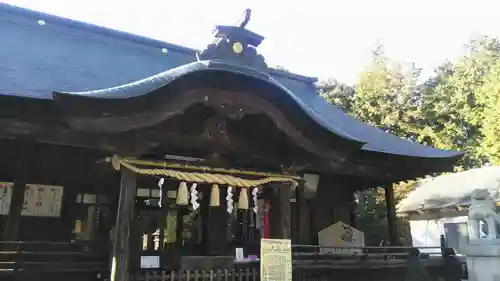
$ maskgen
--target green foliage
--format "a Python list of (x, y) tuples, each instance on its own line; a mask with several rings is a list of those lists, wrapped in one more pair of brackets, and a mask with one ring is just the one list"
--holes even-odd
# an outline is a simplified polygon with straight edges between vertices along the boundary
[(463, 150), (466, 154), (460, 168), (468, 168), (482, 165), (488, 161), (488, 157), (481, 148), (482, 144), (485, 140), (482, 128), (485, 124), (483, 110), (490, 105), (485, 102), (492, 102), (481, 97), (481, 90), (487, 79), (491, 79), (489, 74), (493, 66), (497, 64), (500, 58), (500, 42), (496, 39), (486, 37), (473, 40), (467, 46), (467, 55), (453, 64), (449, 64), (439, 69), (433, 83), (426, 88), (423, 106), (423, 111), (426, 115), (428, 122), (421, 130), (434, 146), (441, 148)]
[[(371, 189), (360, 192), (359, 197), (359, 202), (357, 206), (357, 227), (365, 233), (365, 243), (368, 245), (379, 245), (380, 241), (388, 241), (388, 226), (385, 201), (385, 194), (383, 189)], [(399, 202), (401, 200), (413, 189), (415, 181), (409, 181), (407, 182), (403, 182), (393, 185), (394, 190), (395, 202)], [(411, 236), (408, 222), (401, 218), (398, 218), (396, 222), (400, 240), (403, 244), (407, 245), (411, 244)]]
[(354, 97), (355, 93), (354, 88), (342, 83), (341, 83), (336, 80), (332, 79), (318, 85), (319, 94), (324, 98), (330, 103), (338, 106), (348, 112), (352, 112), (353, 102)]
[[(500, 164), (500, 41), (495, 38), (482, 37), (470, 41), (466, 46), (465, 55), (453, 63), (447, 62), (437, 69), (434, 77), (423, 83), (419, 83), (420, 70), (412, 63), (391, 60), (384, 51), (383, 46), (377, 46), (369, 63), (359, 77), (354, 87), (349, 87), (333, 80), (323, 83), (319, 93), (329, 102), (343, 108), (351, 116), (395, 135), (420, 143), (446, 149), (461, 150), (467, 154), (456, 169), (465, 169), (480, 166), (486, 163)], [(368, 190), (360, 193), (360, 203), (358, 207), (360, 229), (365, 232), (367, 242), (376, 244), (380, 240), (386, 240), (387, 226), (385, 219), (386, 212), (383, 193), (379, 190)], [(396, 204), (412, 189), (412, 182), (395, 185)], [(404, 221), (400, 221), (400, 226), (406, 228)]]
[(419, 107), (420, 90), (418, 83), (418, 78), (420, 74), (420, 69), (417, 69), (413, 63), (398, 62), (390, 60), (386, 55), (382, 47), (379, 45), (373, 53), (372, 60), (365, 70), (359, 77), (355, 89), (352, 106), (350, 113), (354, 117), (381, 129), (404, 138), (415, 139), (415, 124), (419, 122), (421, 117)]
[(482, 111), (476, 113), (479, 115), (480, 131), (483, 137), (483, 141), (480, 143), (480, 147), (478, 149), (480, 154), (487, 158), (489, 162), (496, 165), (500, 165), (500, 61), (498, 61), (491, 69), (490, 73), (485, 77), (483, 86), (478, 90), (477, 99), (478, 104), (481, 104)]

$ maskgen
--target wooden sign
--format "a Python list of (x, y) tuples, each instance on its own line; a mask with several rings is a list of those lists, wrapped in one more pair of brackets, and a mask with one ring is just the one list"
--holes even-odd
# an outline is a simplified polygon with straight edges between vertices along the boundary
[(287, 239), (261, 239), (261, 247), (260, 251), (261, 255), (260, 266), (260, 275), (262, 281), (292, 281), (292, 265), (291, 244), (291, 240)]
[(4, 182), (0, 182), (0, 215), (8, 215), (10, 207), (10, 205), (12, 194), (13, 183)]
[(22, 216), (55, 217), (59, 217), (60, 215), (62, 201), (63, 191), (63, 187), (59, 186), (53, 186), (32, 184), (28, 184), (26, 188)]
[(324, 248), (320, 248), (322, 253), (361, 253), (362, 249), (365, 245), (364, 238), (364, 233), (349, 225), (340, 221), (322, 230), (318, 234), (318, 241), (320, 246), (329, 246)]

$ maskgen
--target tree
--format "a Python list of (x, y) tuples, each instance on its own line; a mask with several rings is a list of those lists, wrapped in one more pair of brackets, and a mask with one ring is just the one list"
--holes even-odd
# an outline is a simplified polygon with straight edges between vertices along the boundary
[(412, 63), (390, 60), (385, 53), (383, 46), (378, 46), (373, 52), (372, 60), (358, 78), (355, 88), (355, 94), (353, 100), (353, 105), (351, 115), (363, 121), (390, 133), (394, 134), (407, 139), (416, 140), (417, 134), (415, 125), (421, 121), (419, 108), (420, 100), (420, 88), (418, 84), (418, 78), (420, 74), (420, 70)]
[[(420, 70), (412, 63), (391, 60), (385, 53), (383, 46), (379, 45), (374, 51), (371, 60), (359, 77), (355, 86), (347, 88), (333, 79), (322, 84), (320, 93), (326, 100), (341, 107), (353, 117), (393, 134), (420, 143), (444, 149), (460, 150), (467, 154), (456, 169), (465, 169), (482, 165), (486, 163), (500, 164), (500, 41), (495, 38), (481, 37), (470, 41), (466, 46), (466, 52), (463, 57), (454, 62), (447, 62), (437, 69), (435, 75), (422, 84), (418, 82)], [(360, 225), (370, 243), (375, 243), (386, 236), (385, 207), (383, 191), (375, 189), (360, 193), (360, 203), (358, 209)], [(395, 184), (396, 203), (412, 190), (413, 182)], [(400, 229), (407, 229), (403, 220), (398, 221)]]
[[(383, 46), (379, 45), (373, 52), (372, 59), (361, 74), (354, 88), (332, 79), (318, 84), (320, 94), (329, 102), (340, 107), (353, 117), (386, 131), (402, 137), (414, 140), (418, 138), (418, 124), (422, 124), (422, 114), (420, 106), (422, 97), (421, 88), (418, 84), (418, 78), (421, 72), (413, 63), (400, 62), (389, 59), (384, 50)], [(388, 227), (386, 212), (385, 197), (383, 189), (374, 189), (362, 191), (358, 197), (360, 202), (357, 206), (358, 220), (358, 226), (365, 234), (365, 240), (367, 244), (379, 244), (382, 240), (387, 241)], [(412, 187), (412, 183), (402, 183), (395, 186), (396, 203), (403, 198)], [(407, 222), (398, 219), (397, 223), (403, 240), (408, 241), (409, 229)]]
[(500, 165), (500, 59), (491, 69), (488, 75), (484, 79), (484, 84), (477, 93), (476, 97), (477, 99), (477, 103), (481, 105), (482, 111), (478, 112), (479, 118), (480, 130), (483, 138), (478, 149), (479, 153), (487, 158), (489, 163), (493, 164)]
[(480, 166), (489, 160), (480, 148), (484, 137), (482, 133), (483, 120), (482, 113), (485, 107), (484, 103), (478, 95), (486, 80), (492, 68), (500, 58), (500, 45), (498, 39), (483, 37), (478, 39), (473, 39), (466, 47), (466, 55), (453, 64), (448, 63), (439, 69), (426, 90), (423, 106), (423, 110), (426, 114), (428, 122), (422, 130), (424, 135), (429, 139), (431, 144), (439, 148), (460, 150), (467, 153), (461, 164), (461, 168)]
[(352, 112), (353, 101), (355, 92), (353, 87), (346, 84), (341, 83), (334, 79), (329, 79), (329, 80), (318, 83), (317, 87), (320, 95), (327, 101), (333, 105), (337, 105), (347, 112)]

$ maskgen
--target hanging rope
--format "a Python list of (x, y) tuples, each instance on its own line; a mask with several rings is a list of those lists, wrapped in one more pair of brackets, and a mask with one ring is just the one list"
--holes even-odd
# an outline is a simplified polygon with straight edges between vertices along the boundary
[(120, 166), (130, 170), (135, 173), (141, 175), (146, 175), (173, 178), (182, 181), (196, 183), (203, 183), (214, 184), (229, 185), (235, 187), (249, 188), (258, 186), (269, 183), (278, 182), (287, 182), (291, 183), (292, 187), (296, 187), (298, 183), (295, 179), (286, 177), (267, 177), (260, 179), (253, 180), (240, 178), (236, 176), (213, 173), (187, 172), (178, 171), (164, 168), (162, 169), (140, 168), (129, 163), (123, 160), (118, 160), (119, 162), (112, 163), (114, 167), (119, 169)]
[(105, 159), (106, 162), (110, 162), (116, 170), (118, 170), (122, 162), (138, 167), (145, 166), (150, 167), (167, 169), (179, 171), (198, 172), (202, 173), (221, 174), (226, 174), (234, 176), (243, 176), (266, 177), (270, 177), (287, 178), (294, 179), (298, 181), (303, 180), (300, 176), (285, 174), (274, 173), (254, 171), (243, 170), (235, 169), (217, 168), (205, 166), (196, 166), (187, 164), (173, 163), (168, 162), (164, 161), (157, 161), (145, 160), (133, 158), (128, 158), (126, 157), (122, 158), (117, 155), (112, 156)]

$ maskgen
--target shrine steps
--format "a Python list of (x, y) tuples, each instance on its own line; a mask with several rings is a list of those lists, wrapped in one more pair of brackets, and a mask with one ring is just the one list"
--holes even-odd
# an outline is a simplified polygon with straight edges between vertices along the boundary
[(109, 256), (107, 252), (92, 251), (85, 245), (68, 242), (37, 242), (17, 241), (15, 242), (0, 242), (0, 279), (3, 280), (35, 281), (65, 281), (69, 280), (76, 281), (82, 280), (83, 281), (102, 280), (108, 276), (108, 266)]

